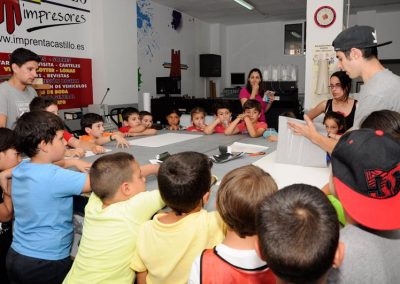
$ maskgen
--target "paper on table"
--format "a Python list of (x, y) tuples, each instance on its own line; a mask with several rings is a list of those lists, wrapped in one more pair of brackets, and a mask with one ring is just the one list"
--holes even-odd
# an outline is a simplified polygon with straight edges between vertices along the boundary
[[(293, 121), (298, 123), (305, 124), (304, 121), (286, 117), (282, 116), (279, 116), (279, 127), (277, 151), (277, 161), (281, 163), (285, 163), (299, 165), (303, 166), (318, 167), (327, 167), (326, 152), (318, 146), (314, 144), (308, 139), (302, 136), (296, 135), (293, 134), (292, 130), (288, 128), (287, 121)], [(316, 125), (318, 132), (324, 133), (325, 130), (320, 126)]]
[(251, 153), (255, 153), (267, 150), (269, 148), (265, 146), (263, 146), (251, 144), (242, 143), (238, 142), (234, 142), (231, 146), (230, 144), (231, 150), (233, 152), (240, 152)]
[(330, 172), (329, 168), (313, 167), (306, 167), (302, 166), (279, 163), (276, 161), (277, 155), (277, 151), (276, 151), (253, 163), (255, 165), (267, 172), (272, 176), (277, 184), (279, 189), (292, 184), (297, 183), (302, 183), (317, 186), (315, 187), (321, 188), (329, 182), (329, 178)]
[(177, 143), (201, 137), (202, 135), (185, 134), (175, 133), (166, 133), (168, 134), (164, 134), (143, 138), (129, 141), (130, 145), (140, 146), (151, 147), (159, 147), (175, 143)]
[[(85, 156), (86, 157), (90, 157), (96, 155), (94, 152), (90, 151), (86, 151)], [(105, 149), (105, 153), (113, 151), (110, 149)]]

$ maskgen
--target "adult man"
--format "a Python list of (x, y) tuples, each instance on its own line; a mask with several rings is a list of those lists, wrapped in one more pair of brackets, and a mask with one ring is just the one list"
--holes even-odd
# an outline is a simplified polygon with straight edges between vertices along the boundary
[[(400, 77), (394, 74), (390, 71), (384, 68), (378, 59), (378, 54), (377, 47), (389, 44), (392, 41), (378, 44), (375, 29), (369, 26), (354, 26), (341, 32), (335, 39), (332, 44), (334, 47), (338, 61), (338, 67), (344, 71), (352, 78), (361, 77), (364, 83), (362, 87), (358, 98), (359, 102), (356, 111), (354, 120), (353, 129), (358, 129), (362, 120), (373, 111), (385, 109), (400, 111)], [(289, 123), (290, 128), (298, 135), (303, 135), (328, 152), (332, 152), (335, 145), (336, 141), (318, 133), (309, 118), (305, 116), (306, 125), (294, 123)]]
[(10, 64), (12, 75), (9, 80), (0, 84), (0, 127), (13, 128), (14, 124), (18, 117), (22, 115), (25, 112), (29, 111), (29, 103), (37, 94), (31, 85), (32, 85), (33, 81), (37, 76), (38, 65), (42, 58), (30, 50), (23, 48), (18, 48), (11, 53), (10, 58)]

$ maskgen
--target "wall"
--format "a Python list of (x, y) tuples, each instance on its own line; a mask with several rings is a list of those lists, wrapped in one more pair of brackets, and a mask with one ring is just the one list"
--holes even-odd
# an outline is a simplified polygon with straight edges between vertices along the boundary
[(298, 66), (298, 84), (299, 92), (304, 92), (304, 66), (305, 59), (304, 55), (292, 56), (284, 55), (284, 26), (285, 22), (270, 22), (266, 23), (226, 26), (226, 53), (225, 86), (230, 86), (230, 73), (235, 72), (245, 72), (247, 77), (248, 72), (251, 68), (275, 64), (292, 64)]
[(137, 36), (136, 13), (136, 0), (119, 0), (117, 6), (113, 1), (101, 0), (97, 0), (93, 8), (92, 44), (93, 48), (93, 93), (94, 103), (100, 103), (108, 87), (111, 90), (104, 101), (105, 104), (113, 105), (134, 103), (138, 103), (137, 86)]
[(389, 45), (380, 47), (378, 49), (379, 59), (400, 59), (400, 34), (399, 30), (400, 22), (400, 11), (389, 12), (383, 13), (378, 13), (375, 11), (366, 11), (364, 12), (360, 12), (354, 15), (351, 15), (349, 24), (350, 26), (357, 25), (368, 25), (372, 26), (376, 28), (377, 36), (378, 43), (383, 42), (389, 41), (393, 41), (393, 43)]
[(209, 53), (210, 47), (210, 25), (209, 25), (183, 13), (182, 12), (181, 26), (176, 30), (171, 26), (173, 9), (158, 4), (148, 0), (137, 0), (139, 13), (138, 30), (138, 65), (140, 69), (142, 84), (140, 85), (139, 98), (139, 106), (142, 107), (141, 94), (148, 91), (152, 96), (156, 96), (156, 77), (168, 77), (170, 74), (170, 69), (163, 66), (164, 63), (171, 63), (171, 50), (180, 51), (180, 56), (181, 66), (186, 65), (188, 69), (181, 69), (181, 94), (186, 95), (200, 97), (204, 97), (204, 91), (205, 79), (199, 77), (199, 54), (204, 53)]

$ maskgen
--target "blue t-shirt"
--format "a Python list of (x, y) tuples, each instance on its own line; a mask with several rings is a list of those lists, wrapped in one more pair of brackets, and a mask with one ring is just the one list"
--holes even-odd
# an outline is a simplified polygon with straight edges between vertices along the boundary
[(29, 161), (23, 161), (13, 170), (12, 179), (12, 197), (15, 217), (12, 247), (15, 251), (23, 255), (31, 257), (49, 260), (59, 260), (68, 257), (70, 252), (73, 234), (72, 216), (73, 212), (72, 206), (73, 200), (72, 196), (77, 195), (81, 193), (86, 179), (86, 174), (74, 171), (64, 169), (58, 166), (51, 164), (36, 164)]

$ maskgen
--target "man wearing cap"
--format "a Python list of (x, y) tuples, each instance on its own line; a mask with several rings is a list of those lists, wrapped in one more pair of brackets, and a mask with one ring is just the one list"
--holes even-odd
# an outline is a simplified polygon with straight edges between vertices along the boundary
[[(344, 71), (352, 78), (362, 77), (364, 83), (359, 94), (357, 107), (354, 120), (353, 129), (358, 129), (362, 120), (372, 112), (376, 110), (387, 109), (400, 112), (400, 77), (394, 74), (390, 70), (384, 68), (378, 59), (378, 54), (377, 47), (389, 44), (392, 42), (378, 43), (376, 30), (369, 26), (354, 26), (341, 32), (335, 39), (332, 44), (335, 50), (338, 60), (338, 67)], [(295, 123), (289, 123), (289, 126), (295, 134), (302, 135), (306, 137), (326, 151), (331, 152), (335, 146), (336, 141), (328, 138), (318, 133), (309, 118), (305, 116), (306, 125)]]
[(344, 259), (342, 265), (338, 268), (332, 268), (328, 276), (328, 283), (399, 283), (400, 279), (400, 142), (381, 130), (361, 129), (346, 133), (338, 142), (332, 154), (332, 163), (333, 187), (330, 191), (335, 192), (341, 202), (346, 213), (347, 225), (340, 231), (340, 239), (345, 245)]

